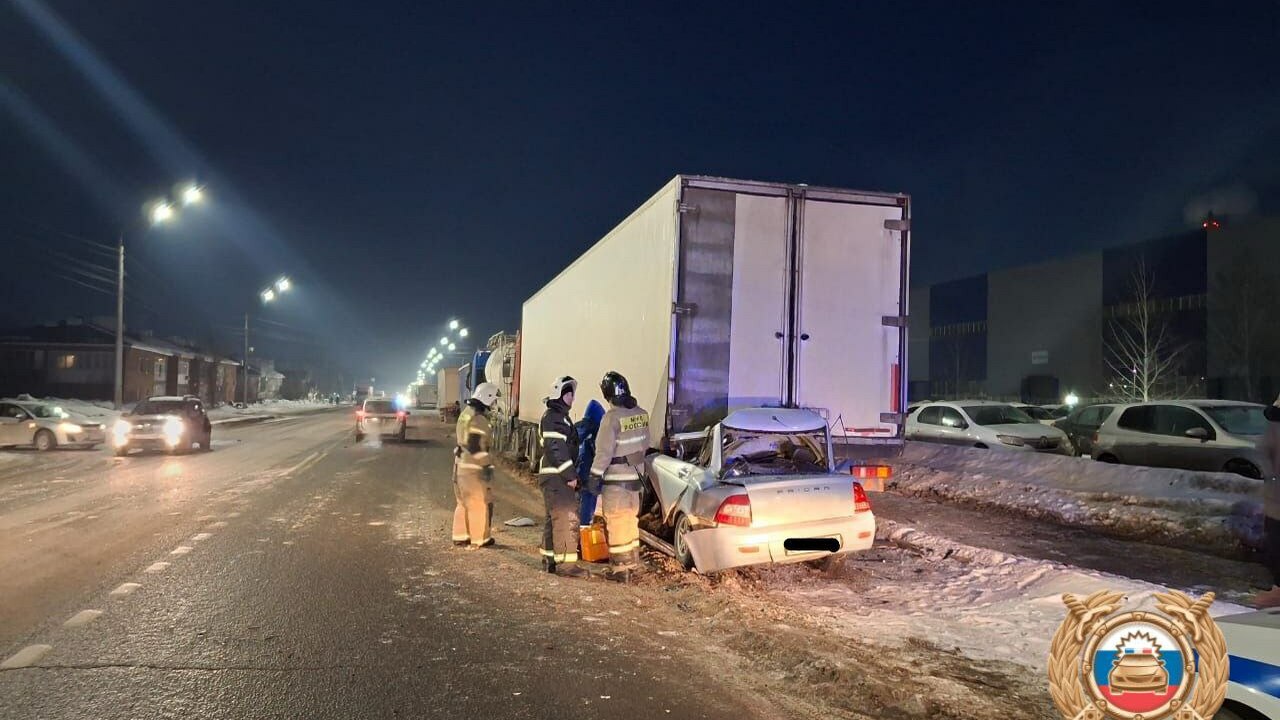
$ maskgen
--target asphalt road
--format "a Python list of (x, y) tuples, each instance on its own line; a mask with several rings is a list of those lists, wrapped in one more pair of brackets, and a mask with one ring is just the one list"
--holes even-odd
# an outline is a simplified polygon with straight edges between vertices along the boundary
[[(700, 660), (697, 645), (648, 633), (644, 620), (651, 611), (610, 583), (552, 578), (539, 571), (535, 550), (538, 528), (502, 529), (497, 549), (455, 549), (447, 532), (453, 505), (446, 427), (425, 444), (354, 444), (346, 413), (329, 413), (215, 432), (215, 450), (204, 455), (113, 458), (107, 452), (54, 453), (0, 468), (0, 717), (83, 718), (340, 718), (387, 717), (728, 718), (781, 717), (777, 708)], [(499, 488), (496, 518), (537, 514), (533, 493), (508, 480)]]

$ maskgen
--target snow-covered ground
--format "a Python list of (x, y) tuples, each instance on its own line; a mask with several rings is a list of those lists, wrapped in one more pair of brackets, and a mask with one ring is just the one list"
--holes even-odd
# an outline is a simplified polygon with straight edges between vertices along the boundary
[(1001, 509), (1072, 525), (1098, 528), (1121, 536), (1227, 553), (1243, 547), (1260, 548), (1262, 537), (1261, 482), (1235, 475), (1116, 465), (1065, 456), (1005, 452), (922, 443), (908, 443), (902, 457), (895, 461), (894, 476), (887, 489), (903, 494)]
[(328, 402), (304, 400), (267, 400), (252, 404), (243, 408), (227, 405), (211, 409), (208, 413), (211, 420), (215, 421), (241, 418), (290, 415), (321, 410), (336, 407)]

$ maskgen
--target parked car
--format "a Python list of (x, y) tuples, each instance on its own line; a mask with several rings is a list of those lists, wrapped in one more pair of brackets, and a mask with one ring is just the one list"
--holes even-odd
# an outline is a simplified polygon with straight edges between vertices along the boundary
[(397, 409), (391, 399), (365, 399), (356, 412), (356, 423), (355, 438), (358, 443), (368, 435), (381, 437), (393, 437), (403, 442), (406, 433), (407, 411)]
[(195, 445), (206, 451), (211, 450), (211, 422), (207, 415), (203, 401), (193, 396), (154, 396), (138, 403), (131, 412), (117, 420), (112, 430), (112, 439), (114, 451), (117, 456), (124, 456), (133, 450), (162, 450), (171, 453), (187, 453)]
[(1011, 406), (1021, 410), (1037, 422), (1046, 425), (1051, 425), (1061, 416), (1049, 409), (1039, 406), (1022, 403), (1011, 403)]
[(836, 472), (827, 421), (813, 411), (794, 409), (764, 408), (737, 410), (702, 433), (693, 434), (701, 447), (692, 461), (654, 453), (646, 459), (647, 494), (656, 503), (653, 510), (672, 543), (676, 557), (685, 566), (706, 573), (747, 565), (801, 562), (870, 549), (875, 538), (875, 519), (865, 492), (851, 474)]
[(5, 399), (0, 401), (0, 446), (30, 446), (42, 452), (60, 447), (69, 448), (91, 448), (106, 441), (105, 430), (100, 423), (77, 417), (55, 405), (38, 401)]
[(1233, 401), (1198, 400), (1194, 401), (1160, 401), (1126, 405), (1111, 414), (1100, 426), (1093, 440), (1095, 459), (1106, 462), (1231, 473), (1260, 479), (1265, 462), (1257, 446), (1266, 426), (1263, 405)]
[(907, 417), (906, 438), (912, 440), (984, 448), (1061, 453), (1070, 453), (1070, 447), (1065, 434), (1059, 429), (1041, 424), (1021, 410), (1006, 403), (986, 401), (952, 401), (928, 404)]
[(1266, 610), (1220, 617), (1216, 619), (1226, 641), (1229, 658), (1229, 674), (1226, 700), (1221, 710), (1213, 717), (1217, 720), (1280, 720), (1280, 619), (1280, 607)]
[(1079, 408), (1064, 418), (1058, 420), (1052, 425), (1066, 433), (1076, 455), (1093, 456), (1093, 437), (1101, 425), (1119, 406), (1115, 404), (1098, 404)]

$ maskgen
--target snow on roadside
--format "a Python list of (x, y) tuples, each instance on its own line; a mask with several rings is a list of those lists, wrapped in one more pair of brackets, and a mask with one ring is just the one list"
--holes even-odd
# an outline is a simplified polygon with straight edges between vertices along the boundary
[(213, 421), (235, 418), (277, 416), (303, 413), (336, 407), (329, 402), (305, 400), (266, 400), (241, 408), (231, 405), (225, 405), (210, 409), (207, 414)]
[(1262, 540), (1261, 481), (1225, 474), (1117, 465), (1064, 456), (987, 450), (922, 443), (908, 443), (902, 456), (894, 461), (894, 477), (887, 488), (901, 494), (997, 508), (1070, 525), (1103, 528), (1116, 535), (1226, 553), (1237, 552), (1241, 546), (1259, 548)]
[[(1123, 577), (964, 545), (889, 521), (878, 521), (877, 546), (868, 552), (850, 556), (826, 577), (801, 566), (784, 566), (760, 571), (774, 593), (798, 611), (823, 619), (836, 632), (849, 637), (892, 645), (921, 641), (977, 659), (1011, 662), (1043, 673), (1053, 634), (1066, 614), (1062, 593), (1086, 595), (1101, 589), (1125, 592), (1128, 603), (1154, 607), (1152, 595), (1168, 588)], [(1218, 600), (1211, 608), (1215, 616), (1247, 612), (1248, 608)], [(1198, 596), (1199, 590), (1181, 589)]]

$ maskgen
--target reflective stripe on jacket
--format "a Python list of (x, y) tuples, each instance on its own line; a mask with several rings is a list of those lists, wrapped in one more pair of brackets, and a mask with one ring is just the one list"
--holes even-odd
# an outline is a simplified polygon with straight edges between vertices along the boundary
[(546, 476), (558, 476), (566, 483), (578, 479), (575, 463), (579, 448), (578, 432), (569, 419), (568, 414), (569, 408), (559, 399), (547, 401), (547, 409), (541, 419), (539, 430), (542, 452), (539, 468), (540, 479)]
[(592, 474), (602, 476), (606, 482), (622, 482), (639, 480), (645, 454), (649, 446), (649, 417), (646, 411), (638, 407), (627, 408), (615, 405), (609, 408), (601, 422), (596, 441), (596, 453), (591, 468)]
[(456, 440), (459, 451), (458, 461), (460, 468), (481, 469), (493, 466), (491, 455), (491, 427), (487, 416), (469, 404), (461, 412), (456, 425)]

